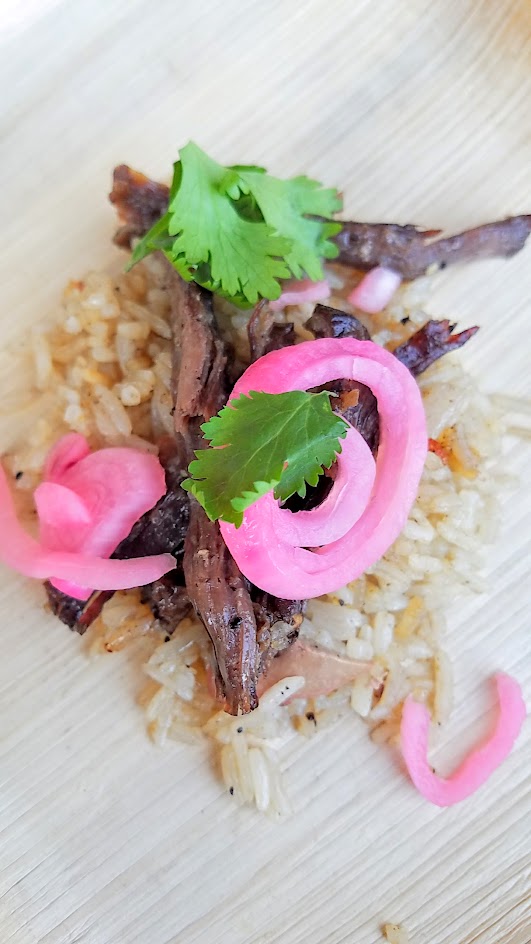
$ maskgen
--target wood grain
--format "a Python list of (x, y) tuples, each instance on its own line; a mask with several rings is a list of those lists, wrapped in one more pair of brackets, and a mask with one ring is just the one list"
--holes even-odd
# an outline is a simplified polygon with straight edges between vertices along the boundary
[[(225, 161), (259, 161), (282, 175), (305, 171), (344, 189), (347, 212), (358, 217), (458, 228), (530, 209), (531, 9), (527, 0), (326, 0), (201, 0), (51, 0), (38, 4), (8, 4), (0, 29), (1, 122), (4, 243), (1, 258), (2, 342), (24, 341), (27, 327), (53, 307), (64, 281), (109, 261), (113, 216), (105, 201), (112, 166), (122, 160), (164, 177), (179, 146), (191, 137)], [(385, 921), (400, 921), (408, 928), (412, 944), (528, 944), (531, 939), (529, 814), (529, 725), (512, 756), (473, 801), (442, 812), (423, 803), (404, 778), (397, 757), (373, 745), (353, 718), (309, 742), (294, 739), (282, 755), (295, 816), (280, 825), (232, 805), (202, 750), (177, 745), (165, 753), (149, 744), (135, 699), (140, 683), (139, 665), (118, 654), (90, 662), (80, 641), (44, 613), (40, 588), (3, 572), (0, 596), (0, 927), (4, 944), (377, 944)], [(453, 609), (447, 647), (455, 667), (457, 711), (440, 738), (436, 761), (443, 766), (485, 726), (490, 701), (484, 678), (500, 667), (530, 686), (529, 581), (531, 511), (528, 485), (506, 500), (503, 535), (488, 557), (489, 594)], [(463, 356), (486, 389), (529, 399), (529, 313), (531, 302), (531, 249), (508, 262), (486, 262), (440, 276), (432, 303), (433, 313), (483, 327)], [(513, 438), (507, 445), (507, 467), (528, 476), (530, 444)], [(16, 380), (5, 354), (1, 362), (4, 392)]]

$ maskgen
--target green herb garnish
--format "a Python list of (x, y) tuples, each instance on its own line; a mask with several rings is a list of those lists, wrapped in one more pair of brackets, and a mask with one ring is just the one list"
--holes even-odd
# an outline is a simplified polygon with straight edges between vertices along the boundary
[(193, 281), (247, 309), (261, 298), (277, 299), (281, 292), (280, 279), (307, 276), (313, 280), (323, 279), (321, 259), (337, 257), (338, 249), (329, 238), (341, 230), (341, 224), (331, 221), (330, 217), (342, 207), (337, 190), (323, 188), (320, 183), (303, 176), (285, 180), (268, 175), (262, 167), (239, 165), (225, 167), (214, 161), (191, 141), (180, 153), (180, 160), (175, 164), (168, 211), (149, 231), (134, 249), (129, 268), (153, 251), (161, 250), (185, 280)]
[(296, 492), (304, 498), (307, 484), (315, 486), (323, 470), (330, 467), (341, 450), (340, 440), (346, 436), (348, 424), (331, 409), (329, 392), (314, 394), (303, 391), (293, 391), (280, 394), (253, 392), (235, 399), (201, 427), (211, 447), (194, 452), (197, 458), (189, 465), (190, 478), (182, 482), (182, 487), (193, 494), (203, 507), (211, 520), (221, 519), (239, 526), (243, 519), (243, 511), (263, 495), (274, 489), (275, 498), (284, 501)]

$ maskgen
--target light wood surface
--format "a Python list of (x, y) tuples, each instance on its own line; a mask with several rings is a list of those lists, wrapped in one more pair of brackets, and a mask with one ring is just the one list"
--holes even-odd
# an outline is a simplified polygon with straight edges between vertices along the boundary
[[(361, 218), (459, 228), (531, 209), (531, 9), (528, 0), (113, 0), (51, 0), (25, 4), (5, 1), (0, 7), (1, 164), (3, 240), (0, 277), (2, 342), (25, 339), (25, 328), (52, 308), (64, 281), (114, 257), (109, 242), (115, 220), (106, 200), (112, 166), (121, 160), (165, 177), (179, 147), (192, 137), (224, 162), (259, 161), (282, 176), (305, 171), (344, 190), (347, 212)], [(177, 745), (164, 752), (150, 744), (135, 699), (141, 683), (139, 669), (119, 653), (90, 662), (80, 640), (44, 613), (39, 586), (0, 572), (0, 942), (13, 944), (377, 944), (384, 921), (403, 922), (413, 944), (527, 944), (531, 942), (528, 725), (511, 757), (476, 798), (444, 812), (426, 804), (410, 786), (394, 754), (375, 746), (353, 718), (309, 742), (295, 739), (283, 753), (286, 783), (295, 813), (280, 825), (231, 803), (202, 750)], [(529, 443), (512, 439), (507, 443), (507, 465), (528, 479), (506, 500), (503, 535), (488, 557), (489, 594), (453, 608), (447, 648), (454, 664), (457, 709), (438, 741), (437, 763), (442, 769), (485, 728), (490, 692), (483, 680), (497, 668), (513, 673), (529, 691), (529, 552), (530, 548)], [(482, 263), (440, 275), (431, 307), (434, 314), (483, 327), (463, 356), (486, 390), (530, 398), (531, 247), (513, 260)], [(3, 392), (9, 384), (9, 362), (3, 355)]]

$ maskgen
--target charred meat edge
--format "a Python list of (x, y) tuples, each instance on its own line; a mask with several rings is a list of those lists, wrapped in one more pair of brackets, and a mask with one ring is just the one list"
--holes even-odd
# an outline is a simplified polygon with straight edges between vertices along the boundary
[[(333, 238), (339, 250), (338, 262), (362, 270), (368, 270), (377, 266), (384, 266), (396, 271), (404, 280), (413, 280), (423, 275), (432, 266), (443, 268), (451, 264), (471, 261), (482, 258), (511, 257), (522, 249), (531, 231), (531, 214), (512, 217), (478, 226), (452, 236), (439, 238), (441, 231), (437, 229), (424, 230), (412, 224), (400, 225), (392, 223), (363, 223), (355, 221), (340, 221), (343, 229)], [(130, 248), (132, 239), (143, 235), (168, 208), (169, 188), (122, 164), (114, 170), (113, 189), (110, 198), (117, 208), (123, 223), (115, 238), (115, 242), (122, 247)]]
[[(197, 613), (205, 625), (213, 643), (218, 671), (217, 682), (219, 693), (231, 713), (248, 712), (258, 705), (256, 687), (258, 676), (266, 669), (270, 656), (270, 629), (281, 613), (286, 625), (285, 646), (295, 637), (303, 602), (275, 600), (249, 584), (239, 570), (220, 534), (218, 523), (211, 522), (194, 498), (190, 498), (190, 524), (186, 535), (183, 564), (187, 591)], [(225, 371), (227, 356), (213, 314), (211, 294), (192, 283), (185, 283), (169, 265), (172, 334), (175, 353), (172, 381), (175, 399), (175, 429), (186, 441), (189, 460), (193, 458), (195, 449), (204, 445), (199, 426), (220, 410), (228, 396)]]
[(393, 270), (406, 280), (413, 280), (425, 274), (430, 267), (443, 268), (451, 264), (468, 262), (482, 258), (511, 257), (522, 249), (531, 231), (531, 215), (520, 215), (473, 228), (456, 235), (439, 239), (432, 238), (440, 234), (439, 230), (423, 231), (411, 224), (403, 226), (395, 224), (380, 223), (376, 224), (342, 221), (342, 230), (333, 238), (340, 251), (336, 261), (356, 269), (369, 270), (377, 266), (382, 266)]
[[(414, 376), (418, 376), (442, 356), (463, 346), (479, 329), (475, 326), (453, 335), (455, 327), (447, 320), (430, 320), (418, 330), (404, 343), (392, 352), (410, 371)], [(331, 401), (333, 410), (341, 415), (360, 432), (375, 456), (379, 443), (379, 419), (377, 401), (370, 388), (353, 380), (341, 379), (315, 389), (325, 389), (337, 394)], [(318, 304), (309, 320), (305, 323), (305, 327), (313, 332), (316, 337), (353, 337), (359, 340), (370, 340), (369, 333), (363, 324), (352, 315)]]

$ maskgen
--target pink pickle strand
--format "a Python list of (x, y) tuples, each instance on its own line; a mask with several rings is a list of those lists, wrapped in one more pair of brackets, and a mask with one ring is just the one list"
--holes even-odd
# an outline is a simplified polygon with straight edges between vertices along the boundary
[[(349, 512), (356, 519), (340, 537), (328, 530), (325, 515), (320, 533), (313, 528), (311, 541), (287, 533), (289, 527), (294, 531), (300, 513), (291, 517), (283, 531), (278, 505), (269, 493), (247, 509), (240, 529), (220, 521), (221, 532), (242, 573), (258, 587), (281, 598), (310, 598), (331, 592), (355, 579), (380, 558), (401, 532), (416, 496), (427, 450), (427, 435), (421, 395), (416, 382), (407, 369), (389, 352), (371, 342), (345, 338), (314, 340), (267, 354), (251, 365), (236, 384), (230, 398), (256, 390), (275, 393), (314, 387), (339, 378), (353, 378), (369, 386), (377, 397), (380, 420), (380, 441), (372, 493), (364, 508)], [(356, 488), (356, 479), (344, 492), (345, 498), (337, 503), (332, 523), (335, 527), (343, 506), (347, 510)], [(371, 470), (369, 462), (362, 459), (360, 467), (368, 477)], [(318, 507), (309, 516), (320, 517)], [(329, 496), (334, 503), (334, 484)]]
[(393, 270), (383, 267), (376, 267), (368, 272), (348, 297), (349, 303), (367, 313), (377, 313), (383, 310), (389, 303), (401, 283), (401, 276)]
[(449, 806), (464, 800), (482, 786), (509, 754), (519, 734), (526, 715), (526, 709), (518, 682), (504, 673), (499, 673), (494, 676), (497, 688), (499, 707), (499, 715), (493, 732), (485, 742), (471, 752), (465, 760), (449, 778), (442, 778), (433, 773), (427, 759), (430, 716), (426, 707), (409, 696), (404, 703), (401, 725), (401, 744), (403, 756), (410, 776), (417, 790), (429, 801), (441, 807)]
[(68, 469), (75, 465), (90, 454), (91, 450), (85, 437), (77, 433), (68, 433), (56, 442), (47, 455), (43, 471), (43, 479), (46, 481), (59, 481), (60, 479)]
[(302, 280), (285, 283), (282, 293), (279, 298), (269, 303), (269, 308), (273, 311), (280, 311), (290, 305), (297, 305), (309, 302), (318, 302), (323, 301), (330, 296), (330, 288), (329, 284), (326, 280), (315, 282), (308, 280)]
[[(35, 500), (39, 515), (41, 544), (49, 550), (71, 551), (100, 558), (109, 558), (116, 547), (130, 532), (135, 522), (159, 500), (166, 490), (164, 470), (156, 457), (135, 449), (110, 447), (91, 453), (86, 439), (78, 434), (68, 434), (53, 447), (45, 467), (45, 480), (35, 491)], [(63, 592), (80, 599), (87, 599), (92, 590), (66, 581), (53, 579), (52, 584)]]
[[(281, 508), (271, 492), (263, 498), (263, 503), (268, 509), (277, 539), (295, 546), (309, 547), (338, 540), (355, 524), (364, 510), (370, 497), (376, 473), (376, 465), (370, 449), (358, 431), (351, 427), (341, 445), (341, 452), (337, 457), (337, 472), (332, 489), (322, 503), (314, 509), (298, 511), (295, 515), (287, 509)], [(357, 487), (351, 487), (354, 480)]]
[(108, 560), (93, 554), (69, 550), (49, 549), (28, 535), (18, 521), (15, 508), (4, 470), (0, 463), (0, 561), (9, 567), (29, 577), (40, 579), (55, 578), (68, 581), (74, 586), (79, 586), (82, 592), (79, 599), (86, 599), (90, 592), (87, 588), (93, 587), (99, 590), (116, 590), (142, 586), (155, 580), (174, 568), (175, 560), (169, 553), (127, 560)]

